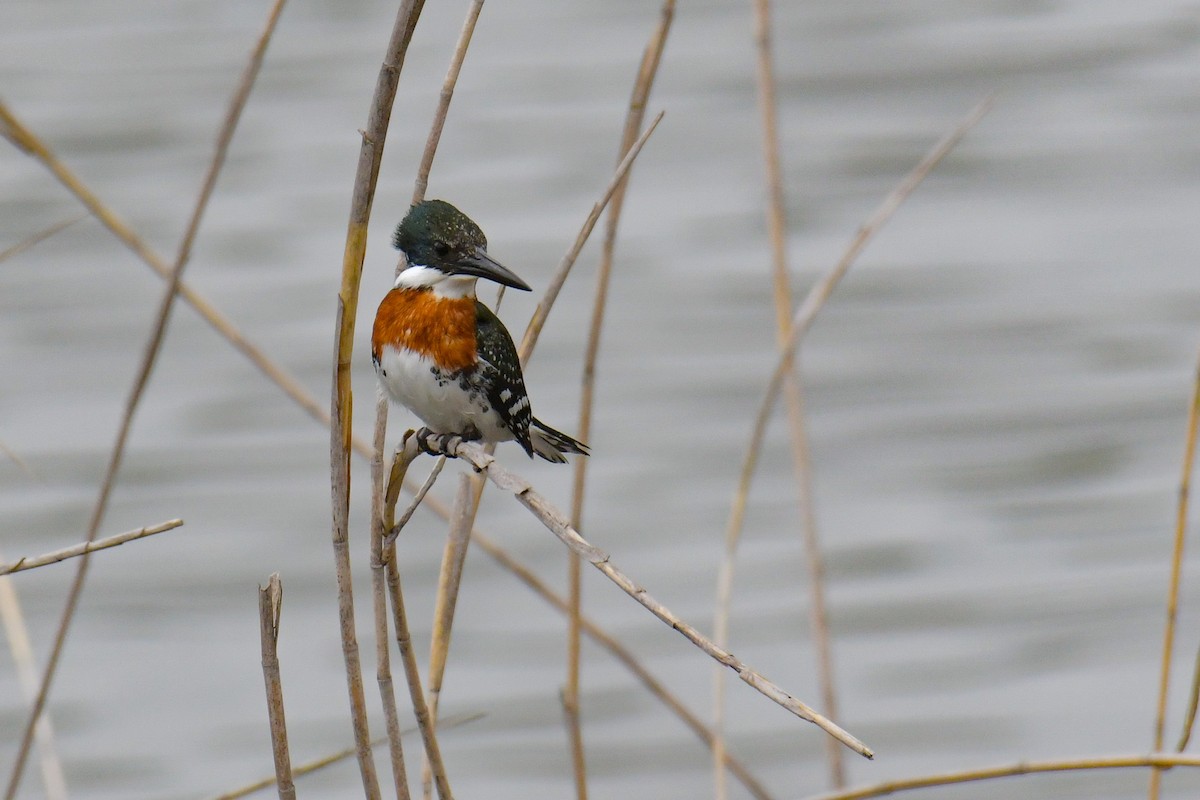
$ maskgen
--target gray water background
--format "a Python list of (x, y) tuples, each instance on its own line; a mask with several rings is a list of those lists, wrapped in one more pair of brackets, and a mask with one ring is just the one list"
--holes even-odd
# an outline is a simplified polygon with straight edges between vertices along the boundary
[[(1200, 208), (1200, 6), (1194, 2), (791, 2), (774, 4), (780, 114), (794, 284), (804, 290), (833, 262), (882, 196), (973, 103), (997, 90), (996, 108), (898, 213), (834, 293), (802, 353), (844, 724), (877, 749), (876, 762), (848, 758), (853, 783), (1027, 759), (1146, 751), (1150, 742), (1176, 490), (1200, 319), (1197, 213)], [(103, 534), (181, 516), (186, 528), (97, 556), (50, 703), (74, 797), (194, 799), (270, 773), (254, 589), (277, 569), (286, 585), (280, 651), (295, 763), (350, 742), (329, 541), (328, 435), (181, 304), (139, 415)], [(636, 167), (624, 217), (601, 360), (585, 533), (681, 616), (708, 630), (722, 532), (752, 415), (773, 363), (774, 341), (749, 3), (682, 2), (650, 106), (668, 114)], [(359, 136), (395, 5), (293, 1), (286, 10), (195, 247), (186, 278), (324, 402), (328, 393), (335, 293)], [(268, 4), (6, 1), (0, 7), (0, 94), (154, 249), (171, 258), (198, 189), (224, 109)], [(516, 2), (485, 6), (433, 171), (429, 195), (453, 200), (484, 226), (494, 254), (541, 290), (609, 176), (633, 74), (659, 8), (654, 2)], [(0, 440), (29, 463), (33, 477), (0, 458), (0, 547), (9, 559), (80, 541), (161, 289), (157, 277), (90, 219), (0, 267)], [(476, 550), (460, 601), (442, 711), (487, 715), (442, 739), (458, 797), (568, 797), (571, 787), (558, 698), (564, 670), (564, 620)], [(755, 488), (738, 572), (733, 651), (801, 697), (816, 702), (805, 573), (784, 425), (775, 423)], [(600, 649), (585, 642), (582, 705), (594, 797), (689, 798), (711, 796), (708, 754)], [(374, 388), (364, 337), (395, 262), (388, 236), (411, 194), (412, 177), (465, 4), (430, 4), (408, 57), (381, 174), (359, 309), (355, 430), (369, 436)], [(779, 798), (801, 797), (826, 787), (821, 733), (731, 680), (731, 746)], [(598, 248), (591, 244), (559, 300), (527, 376), (538, 416), (572, 432)], [(586, 575), (586, 608), (707, 717), (712, 663), (596, 574)], [(7, 144), (0, 148), (0, 249), (80, 210), (41, 167)], [(1094, 772), (921, 792), (916, 797), (1118, 798), (1144, 796), (1144, 772)], [(563, 547), (509, 499), (487, 496), (479, 524), (556, 586), (564, 585)], [(444, 527), (421, 513), (402, 542), (410, 613), (424, 652)], [(16, 577), (39, 659), (44, 661), (73, 565)], [(375, 706), (367, 585), (365, 465), (355, 461), (354, 555), (369, 702)], [(1169, 740), (1175, 739), (1200, 623), (1195, 558), (1188, 558)], [(0, 665), (0, 771), (7, 772), (26, 710), (8, 659)], [(499, 453), (565, 508), (570, 475), (504, 446)], [(351, 762), (300, 784), (307, 797), (360, 796)], [(508, 293), (501, 316), (520, 331), (537, 298)], [(1167, 797), (1196, 797), (1200, 775), (1169, 773)], [(32, 766), (20, 797), (41, 797)], [(393, 437), (409, 420), (393, 412)]]

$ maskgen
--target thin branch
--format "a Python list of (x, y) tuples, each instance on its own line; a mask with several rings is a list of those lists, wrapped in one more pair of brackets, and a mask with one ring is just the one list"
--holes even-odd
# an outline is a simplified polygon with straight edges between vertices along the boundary
[[(802, 380), (794, 363), (790, 363), (785, 379), (784, 392), (793, 466), (800, 506), (801, 532), (809, 581), (809, 613), (822, 703), (825, 713), (837, 718), (838, 709), (826, 599), (824, 561), (817, 530)], [(790, 284), (786, 240), (786, 213), (778, 128), (776, 91), (771, 40), (770, 0), (754, 0), (754, 34), (757, 57), (757, 82), (762, 134), (762, 146), (768, 198), (766, 218), (772, 257), (773, 292), (778, 342), (781, 347), (787, 337), (793, 300)], [(725, 548), (718, 574), (714, 620), (714, 640), (723, 647), (728, 646), (735, 559), (742, 532), (744, 515), (740, 512), (726, 529)], [(728, 793), (720, 752), (724, 746), (725, 670), (714, 669), (714, 728), (719, 736), (714, 753), (715, 797), (724, 800)], [(845, 784), (843, 750), (831, 739), (825, 740), (832, 787), (839, 788)], [(744, 510), (748, 497), (740, 494), (734, 501), (735, 507)]]
[[(139, 370), (130, 393), (98, 498), (94, 506), (86, 537), (88, 543), (93, 542), (103, 521), (111, 494), (124, 457), (124, 451), (135, 413), (161, 349), (182, 273), (189, 260), (192, 244), (220, 171), (242, 111), (248, 99), (285, 0), (276, 0), (235, 91), (216, 141), (215, 151), (191, 215), (158, 310)], [(37, 719), (44, 708), (70, 626), (87, 578), (89, 555), (85, 552), (81, 557), (59, 624), (37, 697), (26, 723), (6, 792), (6, 800), (13, 800), (19, 787)], [(10, 135), (20, 127), (5, 109), (0, 108), (0, 119)]]
[(1, 441), (0, 442), (0, 453), (2, 453), (8, 458), (29, 478), (37, 478), (36, 474), (32, 469), (20, 456)]
[[(1193, 385), (1188, 410), (1187, 429), (1179, 485), (1176, 518), (1167, 602), (1154, 733), (1154, 751), (1162, 750), (1165, 731), (1170, 675), (1178, 611), (1180, 586), (1188, 517), (1191, 476), (1194, 468), (1196, 453), (1197, 429), (1200, 425), (1200, 359), (1195, 368)], [(1194, 681), (1187, 717), (1178, 748), (1182, 752), (1190, 736), (1195, 717), (1198, 679)], [(1161, 774), (1159, 769), (1151, 773), (1150, 798), (1158, 797)], [(1196, 673), (1200, 677), (1200, 665)]]
[(398, 800), (408, 800), (410, 793), (401, 737), (398, 710), (391, 673), (387, 602), (387, 579), (384, 561), (385, 539), (390, 528), (382, 512), (386, 499), (382, 453), (386, 431), (386, 398), (381, 391), (377, 400), (377, 414), (383, 423), (376, 426), (371, 469), (370, 567), (371, 571), (373, 611), (375, 626), (376, 667), (377, 682), (385, 718), (394, 788)]
[[(595, 373), (613, 263), (616, 239), (628, 178), (628, 173), (616, 185), (609, 204), (583, 368), (579, 418), (576, 434), (581, 441), (589, 441), (595, 389)], [(567, 659), (567, 677), (561, 694), (570, 742), (577, 799), (585, 800), (587, 796), (586, 765), (579, 706), (582, 578), (581, 559), (571, 554), (567, 556), (569, 597)], [(635, 144), (643, 122), (650, 92), (654, 82), (674, 16), (675, 0), (664, 0), (658, 22), (644, 51), (632, 91), (618, 152), (618, 161), (623, 160)], [(589, 459), (574, 459), (571, 521), (576, 530), (582, 530), (583, 505)]]
[[(38, 689), (39, 680), (36, 662), (25, 619), (20, 607), (17, 590), (12, 578), (0, 577), (0, 615), (23, 698), (30, 703)], [(52, 724), (49, 713), (43, 713), (36, 726), (35, 737), (40, 764), (45, 795), (48, 800), (64, 800), (68, 795), (63, 767), (58, 753)]]
[(0, 251), (0, 263), (23, 252), (53, 236), (87, 217), (84, 215), (80, 215), (59, 222), (29, 236), (14, 245)]
[(559, 292), (600, 216), (611, 199), (621, 185), (641, 150), (665, 115), (665, 111), (658, 114), (621, 160), (600, 199), (594, 205), (579, 232), (573, 245), (568, 251), (538, 304), (526, 329), (518, 350), (522, 366), (527, 364)]
[[(797, 716), (815, 724), (856, 752), (868, 758), (873, 758), (873, 751), (859, 740), (772, 682), (727, 651), (720, 648), (664, 606), (612, 563), (609, 554), (587, 542), (569, 523), (568, 519), (533, 488), (528, 481), (507, 469), (476, 445), (451, 436), (446, 442), (446, 454), (463, 458), (499, 488), (510, 493), (573, 552), (590, 563), (636, 601), (711, 657), (735, 671), (742, 680), (770, 699)], [(416, 437), (411, 437), (406, 446), (416, 447)]]
[(296, 796), (290, 759), (279, 662), (277, 649), (282, 599), (282, 588), (278, 573), (270, 575), (267, 588), (259, 587), (260, 638), (262, 662), (278, 794), (281, 800), (295, 800)]
[(1162, 769), (1178, 766), (1200, 767), (1200, 757), (1169, 753), (1156, 753), (1145, 755), (1126, 755), (1107, 757), (1023, 762), (1007, 765), (883, 782), (867, 787), (812, 796), (807, 800), (863, 800), (915, 789), (1042, 773), (1146, 767)]
[(441, 90), (435, 115), (418, 170), (412, 200), (414, 205), (424, 200), (431, 168), (445, 123), (454, 91), (484, 0), (473, 0), (469, 8), (446, 76)]
[(425, 748), (425, 754), (432, 782), (436, 786), (440, 800), (452, 800), (452, 794), (449, 786), (437, 736), (436, 712), (427, 705), (409, 629), (399, 574), (396, 549), (393, 543), (386, 552), (388, 590), (392, 602), (393, 622), (397, 644), (403, 661), (410, 691), (410, 698)]
[(727, 531), (740, 529), (746, 500), (773, 406), (785, 376), (792, 367), (798, 346), (835, 287), (868, 243), (890, 218), (895, 211), (933, 169), (982, 118), (991, 107), (994, 100), (990, 97), (977, 105), (941, 140), (930, 151), (884, 200), (859, 230), (837, 264), (811, 288), (793, 316), (786, 341), (782, 345), (779, 357), (755, 417), (750, 441), (741, 469), (738, 487)]
[(77, 557), (97, 551), (118, 546), (128, 542), (171, 530), (183, 525), (183, 519), (172, 519), (156, 525), (140, 528), (89, 542), (85, 542), (36, 557), (24, 557), (8, 564), (0, 563), (0, 576), (54, 564), (70, 558)]
[(359, 767), (367, 800), (378, 800), (380, 791), (372, 754), (354, 615), (353, 588), (349, 550), (349, 533), (351, 421), (353, 405), (351, 389), (355, 325), (369, 220), (394, 99), (404, 59), (423, 5), (423, 0), (404, 0), (397, 12), (389, 43), (377, 80), (362, 141), (351, 201), (336, 314), (330, 449), (332, 501), (332, 539), (335, 561), (341, 639)]

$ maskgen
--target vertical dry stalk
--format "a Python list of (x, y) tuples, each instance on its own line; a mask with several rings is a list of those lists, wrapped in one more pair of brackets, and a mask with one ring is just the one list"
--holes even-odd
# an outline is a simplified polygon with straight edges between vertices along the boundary
[(428, 178), (448, 113), (454, 90), (479, 16), (485, 0), (473, 0), (461, 30), (451, 62), (440, 93), (439, 102), (422, 157), (414, 187), (412, 203), (416, 204), (424, 200), (428, 184)]
[(386, 501), (382, 452), (386, 425), (386, 399), (381, 395), (378, 401), (382, 411), (377, 407), (377, 419), (382, 423), (376, 425), (374, 444), (375, 452), (371, 459), (372, 490), (370, 532), (370, 561), (376, 649), (376, 677), (384, 714), (395, 791), (398, 800), (406, 800), (410, 797), (398, 712), (391, 673), (387, 602), (387, 581), (385, 573), (384, 541), (390, 526), (386, 524), (383, 511)]
[(423, 0), (404, 0), (398, 10), (385, 56), (377, 80), (363, 136), (352, 195), (336, 314), (334, 371), (331, 404), (331, 472), (332, 538), (337, 576), (340, 629), (350, 705), (359, 766), (366, 796), (371, 800), (381, 797), (371, 750), (359, 653), (354, 622), (354, 608), (348, 537), (350, 481), (349, 460), (352, 435), (352, 413), (351, 370), (353, 362), (354, 331), (369, 219), (393, 103), (404, 58), (423, 5)]
[[(1189, 502), (1191, 475), (1194, 466), (1196, 451), (1197, 428), (1200, 421), (1200, 361), (1198, 361), (1189, 406), (1186, 440), (1181, 471), (1169, 585), (1166, 606), (1166, 617), (1160, 669), (1159, 689), (1156, 710), (1153, 748), (1155, 752), (1162, 751), (1164, 737), (1171, 664), (1173, 654)], [(1159, 796), (1161, 785), (1161, 769), (1156, 768), (1151, 771), (1148, 793), (1150, 800), (1154, 800)], [(1185, 744), (1194, 714), (1194, 705), (1182, 740)]]
[(803, 337), (811, 327), (818, 313), (838, 283), (869, 242), (932, 170), (982, 118), (992, 106), (994, 100), (990, 97), (975, 106), (948, 134), (941, 139), (883, 201), (860, 228), (836, 265), (810, 289), (792, 317), (788, 335), (781, 347), (781, 351), (757, 412), (735, 495), (735, 508), (747, 495), (773, 405)]
[(418, 452), (408, 446), (407, 435), (393, 457), (382, 513), (382, 525), (388, 533), (385, 545), (384, 559), (387, 569), (387, 587), (391, 600), (396, 640), (403, 663), (413, 709), (423, 741), (425, 756), (425, 770), (429, 784), (428, 792), (435, 782), (442, 800), (451, 800), (451, 794), (436, 735), (436, 713), (431, 713), (425, 699), (404, 605), (397, 558), (396, 537), (440, 472), (446, 458), (440, 458), (416, 497), (398, 523), (395, 518), (395, 509), (400, 489), (408, 469)]
[[(94, 541), (105, 516), (108, 502), (123, 460), (124, 452), (135, 414), (161, 348), (183, 271), (190, 258), (191, 248), (243, 109), (248, 99), (285, 0), (276, 0), (231, 101), (216, 141), (215, 150), (168, 279), (139, 369), (130, 392), (98, 497), (93, 509), (86, 537), (87, 544)], [(70, 627), (85, 584), (91, 555), (85, 552), (81, 557), (64, 607), (37, 695), (26, 723), (5, 794), (6, 800), (12, 800), (19, 788), (37, 720), (44, 709)], [(17, 132), (23, 127), (5, 112), (0, 118), (8, 134), (27, 147), (31, 139)], [(43, 161), (56, 161), (46, 150)]]
[[(25, 699), (31, 701), (38, 689), (39, 678), (32, 646), (13, 580), (8, 577), (0, 577), (0, 616), (13, 660), (21, 690)], [(40, 716), (35, 729), (35, 740), (39, 757), (45, 796), (49, 800), (64, 800), (68, 796), (64, 772), (57, 750), (52, 724), (48, 712)]]
[[(391, 532), (392, 525), (384, 522), (384, 480), (383, 469), (384, 449), (388, 412), (388, 401), (382, 391), (377, 399), (374, 432), (374, 449), (372, 457), (372, 540), (373, 588), (377, 646), (377, 670), (384, 698), (397, 792), (403, 797), (408, 797), (407, 785), (401, 790), (401, 783), (407, 784), (407, 777), (402, 778), (403, 768), (398, 723), (394, 715), (395, 701), (391, 688), (390, 667), (387, 651), (388, 643), (385, 586), (393, 586), (384, 577), (383, 537)], [(429, 175), (461, 67), (484, 0), (476, 0), (469, 11), (451, 62), (415, 181), (412, 203), (416, 204), (424, 199)], [(410, 671), (410, 663), (404, 660), (409, 685), (419, 684), (419, 675)], [(427, 742), (435, 735), (434, 730), (422, 728), (422, 734)], [(417, 715), (423, 726), (428, 722), (428, 715)], [(397, 275), (405, 265), (402, 257), (397, 269)], [(390, 545), (388, 549), (394, 561), (395, 547)], [(399, 580), (394, 583), (394, 590), (400, 592)], [(401, 482), (395, 482), (397, 492)]]
[[(826, 601), (824, 560), (817, 534), (802, 381), (798, 370), (793, 363), (786, 374), (784, 390), (793, 464), (801, 512), (801, 531), (809, 577), (810, 623), (817, 659), (817, 672), (825, 714), (837, 719), (838, 711)], [(777, 105), (771, 37), (771, 13), (769, 0), (754, 0), (754, 29), (757, 57), (757, 82), (762, 131), (762, 144), (768, 193), (767, 224), (772, 256), (773, 294), (779, 343), (782, 347), (788, 331), (792, 301), (786, 244), (786, 216), (777, 117)], [(736, 512), (727, 530), (725, 548), (718, 578), (714, 628), (714, 640), (723, 647), (728, 645), (729, 621), (736, 553), (741, 537), (746, 497), (735, 499)], [(724, 747), (725, 671), (714, 669), (714, 727), (718, 736), (714, 754), (715, 797), (722, 800), (728, 795), (721, 753)], [(832, 786), (839, 789), (845, 782), (843, 752), (832, 739), (825, 742)]]
[[(582, 442), (590, 439), (596, 367), (615, 249), (615, 243), (628, 180), (627, 176), (618, 183), (610, 202), (606, 221), (592, 315), (583, 363), (579, 420), (576, 435)], [(562, 696), (570, 742), (577, 797), (582, 800), (587, 798), (586, 765), (579, 710), (582, 581), (581, 560), (575, 554), (568, 554), (569, 609), (568, 614), (567, 674)], [(644, 51), (632, 92), (620, 143), (618, 161), (624, 158), (634, 145), (643, 122), (650, 92), (659, 67), (674, 14), (675, 0), (664, 0), (658, 23)], [(574, 463), (571, 516), (572, 526), (582, 531), (582, 513), (589, 459), (576, 459)]]
[(69, 219), (61, 221), (29, 236), (17, 243), (5, 249), (0, 252), (0, 263), (15, 256), (53, 236), (85, 218), (87, 215), (80, 215)]
[[(452, 626), (454, 609), (469, 539), (484, 483), (477, 475), (466, 475), (463, 480), (470, 483), (470, 493), (464, 505), (457, 504), (451, 516), (459, 521), (451, 524), (451, 533), (443, 558), (442, 572), (439, 578), (432, 637), (429, 678), (430, 706), (436, 717), (437, 699), (440, 692)], [(522, 365), (527, 364), (542, 328), (557, 296), (599, 218), (647, 140), (663, 117), (661, 111), (621, 161), (599, 201), (592, 208), (573, 244), (564, 257), (528, 324), (518, 352)], [(460, 498), (465, 491), (460, 484)]]
[(278, 572), (270, 576), (267, 588), (259, 587), (259, 604), (261, 655), (266, 694), (278, 794), (281, 800), (295, 800), (296, 795), (291, 766), (277, 646), (278, 642), (282, 597), (282, 588)]

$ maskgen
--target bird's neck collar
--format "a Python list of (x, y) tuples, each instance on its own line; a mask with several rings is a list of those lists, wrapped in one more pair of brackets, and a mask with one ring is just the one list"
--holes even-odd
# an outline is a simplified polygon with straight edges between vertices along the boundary
[(417, 290), (429, 289), (436, 297), (447, 299), (475, 298), (476, 276), (449, 275), (436, 268), (419, 265), (410, 265), (399, 274), (395, 282), (395, 288)]

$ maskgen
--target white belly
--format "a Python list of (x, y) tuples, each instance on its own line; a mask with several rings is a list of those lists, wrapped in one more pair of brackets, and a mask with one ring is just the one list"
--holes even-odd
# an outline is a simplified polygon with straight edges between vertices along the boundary
[(462, 433), (473, 427), (480, 432), (485, 441), (508, 441), (514, 438), (510, 431), (501, 425), (499, 416), (493, 411), (483, 392), (463, 387), (460, 381), (437, 369), (429, 358), (384, 346), (376, 369), (380, 384), (392, 400), (401, 404), (417, 415), (426, 426), (437, 433)]

